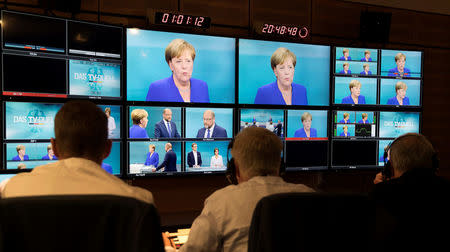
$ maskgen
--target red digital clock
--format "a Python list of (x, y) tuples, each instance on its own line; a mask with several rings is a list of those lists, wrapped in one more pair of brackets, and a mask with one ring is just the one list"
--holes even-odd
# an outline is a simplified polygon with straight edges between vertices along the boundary
[(183, 14), (178, 14), (166, 12), (156, 12), (155, 15), (155, 23), (158, 24), (163, 24), (181, 26), (189, 27), (204, 28), (209, 28), (211, 23), (211, 19), (210, 17), (200, 16), (195, 16)]
[(305, 26), (283, 25), (281, 24), (259, 23), (261, 24), (256, 25), (255, 30), (258, 34), (265, 35), (270, 35), (274, 36), (283, 37), (297, 38), (304, 39), (308, 37), (310, 32), (308, 28)]

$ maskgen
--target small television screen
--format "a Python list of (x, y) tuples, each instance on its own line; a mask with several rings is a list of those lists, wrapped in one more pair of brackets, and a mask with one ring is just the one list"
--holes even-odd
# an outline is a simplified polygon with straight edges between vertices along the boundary
[(334, 104), (349, 104), (354, 105), (377, 104), (377, 78), (345, 77), (335, 77), (334, 98)]
[(175, 139), (183, 137), (183, 129), (181, 121), (181, 108), (173, 107), (159, 107), (137, 106), (129, 106), (129, 138), (150, 138), (154, 139), (171, 138)]
[(3, 95), (26, 96), (67, 97), (66, 76), (66, 60), (62, 59), (32, 57), (7, 54), (3, 54)]
[(378, 75), (377, 71), (378, 49), (355, 48), (335, 47), (335, 75), (349, 75), (372, 76), (376, 76)]
[(56, 162), (58, 159), (54, 154), (50, 142), (40, 142), (36, 143), (6, 143), (6, 169), (31, 169), (37, 166), (43, 165)]
[(378, 166), (384, 166), (385, 159), (387, 162), (387, 157), (384, 156), (384, 152), (387, 147), (394, 141), (392, 140), (380, 140), (379, 142), (378, 159)]
[(260, 127), (265, 128), (273, 132), (278, 136), (283, 138), (285, 137), (284, 130), (285, 121), (284, 116), (284, 110), (268, 109), (240, 109), (240, 126), (239, 124), (240, 130), (249, 127)]
[(6, 11), (2, 11), (3, 44), (4, 48), (30, 50), (57, 53), (66, 53), (66, 20), (53, 18)]
[(421, 89), (420, 80), (416, 79), (394, 79), (382, 78), (380, 84), (380, 105), (401, 106), (420, 106)]
[(54, 137), (54, 119), (59, 109), (61, 108), (62, 104), (35, 103), (25, 102), (5, 102), (5, 139), (10, 140), (35, 139), (49, 139)]
[(186, 138), (220, 139), (223, 138), (233, 138), (233, 110), (230, 108), (186, 108)]
[(421, 68), (422, 70), (422, 52), (418, 51), (392, 50), (381, 50), (381, 76), (397, 77), (404, 78), (422, 78)]
[(227, 152), (228, 146), (230, 141), (187, 141), (185, 147), (185, 172), (211, 172), (218, 171), (222, 172), (226, 170), (227, 164)]
[(287, 136), (287, 140), (328, 140), (327, 135), (327, 118), (328, 112), (320, 110), (288, 110)]
[(114, 97), (121, 98), (121, 65), (119, 64), (93, 61), (73, 60), (69, 60), (69, 94), (71, 95), (105, 97)]
[(286, 170), (322, 170), (327, 169), (328, 165), (328, 141), (286, 141)]
[(114, 58), (120, 59), (122, 52), (122, 43), (123, 39), (122, 28), (120, 27), (109, 26), (82, 22), (68, 21), (68, 41), (69, 53), (72, 54), (101, 57)]
[(330, 50), (330, 46), (313, 45), (292, 43), (239, 39), (239, 103), (244, 104), (292, 105), (329, 105)]
[(182, 142), (166, 141), (156, 141), (152, 142), (142, 141), (137, 141), (135, 142), (129, 142), (129, 174), (141, 176), (152, 174), (168, 173), (181, 172), (182, 170), (181, 164), (182, 158), (181, 154), (182, 148)]
[(378, 165), (377, 150), (377, 140), (355, 141), (342, 141), (336, 140), (332, 142), (332, 165), (335, 168), (354, 168), (375, 167)]
[(98, 105), (105, 113), (107, 115), (108, 121), (108, 138), (113, 139), (117, 139), (121, 138), (121, 106), (115, 105)]
[(112, 147), (110, 155), (106, 158), (103, 161), (101, 165), (102, 168), (109, 173), (115, 175), (121, 175), (121, 163), (122, 165), (121, 159), (123, 151), (122, 150), (122, 146), (120, 141), (113, 141), (112, 143)]
[(419, 133), (420, 123), (420, 112), (380, 112), (380, 119), (379, 138), (394, 138), (404, 134), (412, 132), (415, 133)]
[[(55, 156), (50, 142), (39, 142), (35, 143), (6, 143), (6, 159), (7, 169), (31, 169), (42, 165), (57, 162), (59, 157)], [(103, 160), (101, 167), (111, 174), (117, 175), (121, 175), (121, 142), (113, 142), (111, 153), (107, 158)]]
[(136, 101), (171, 102), (212, 103), (235, 103), (235, 39), (233, 38), (154, 31), (134, 29), (127, 29), (127, 100)]
[(334, 123), (334, 131), (333, 135), (336, 137), (346, 137), (359, 138), (376, 137), (376, 125), (377, 117), (376, 112), (366, 111), (335, 111), (333, 123)]

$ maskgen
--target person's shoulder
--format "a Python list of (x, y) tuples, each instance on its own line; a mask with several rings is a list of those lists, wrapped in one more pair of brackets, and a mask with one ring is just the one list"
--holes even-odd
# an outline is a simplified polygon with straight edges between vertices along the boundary
[(199, 79), (191, 78), (190, 81), (191, 81), (191, 85), (199, 86), (200, 87), (207, 87), (207, 83), (204, 81)]
[(296, 83), (292, 83), (293, 90), (294, 89), (296, 89), (298, 91), (306, 91), (306, 87), (300, 84)]
[(166, 87), (170, 82), (170, 78), (171, 78), (173, 77), (168, 77), (166, 78), (165, 78), (152, 82), (150, 85), (151, 88), (157, 88)]
[(272, 86), (276, 85), (276, 82), (271, 82), (273, 83), (266, 84), (258, 88), (258, 93), (260, 92), (267, 93), (265, 92), (270, 92), (270, 90), (274, 87)]

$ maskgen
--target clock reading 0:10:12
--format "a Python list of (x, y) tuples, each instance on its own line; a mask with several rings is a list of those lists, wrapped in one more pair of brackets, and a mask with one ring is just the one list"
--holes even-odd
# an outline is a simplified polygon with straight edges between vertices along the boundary
[(210, 26), (211, 20), (209, 17), (199, 16), (186, 15), (182, 14), (178, 14), (163, 12), (156, 12), (155, 19), (157, 20), (155, 20), (157, 24), (166, 24), (175, 25), (186, 26), (204, 28), (209, 28)]
[(309, 30), (305, 27), (290, 26), (280, 25), (276, 25), (272, 24), (264, 23), (261, 30), (261, 33), (265, 34), (284, 35), (282, 36), (296, 37), (305, 38), (309, 35)]

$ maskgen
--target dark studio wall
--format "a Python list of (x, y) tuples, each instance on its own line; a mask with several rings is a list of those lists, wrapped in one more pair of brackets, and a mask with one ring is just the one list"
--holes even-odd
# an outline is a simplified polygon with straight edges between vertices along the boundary
[[(277, 1), (259, 0), (161, 0), (153, 1), (133, 0), (121, 1), (81, 0), (80, 11), (74, 14), (55, 10), (50, 11), (38, 5), (44, 1), (32, 0), (0, 1), (0, 7), (6, 9), (88, 21), (142, 28), (151, 28), (147, 20), (148, 9), (154, 9), (183, 12), (187, 14), (208, 16), (212, 18), (212, 25), (208, 33), (215, 35), (249, 37), (253, 22), (262, 21), (285, 24), (307, 25), (311, 30), (311, 36), (303, 42), (356, 47), (408, 49), (424, 51), (424, 63), (423, 118), (422, 132), (429, 137), (439, 151), (441, 175), (450, 178), (450, 133), (448, 129), (450, 124), (450, 82), (448, 78), (450, 71), (450, 16), (413, 10), (399, 9), (335, 0), (281, 0)], [(153, 194), (164, 225), (189, 224), (202, 209), (204, 199), (215, 190), (227, 185), (224, 175), (203, 175), (201, 176), (166, 177), (138, 178), (127, 182), (149, 189)], [(335, 192), (340, 191), (366, 192), (370, 190), (375, 171), (358, 172), (341, 171), (339, 172), (313, 172), (289, 174), (286, 180), (298, 183), (304, 183), (319, 190)], [(374, 43), (360, 41), (360, 15), (362, 11), (385, 12), (392, 14), (389, 38), (387, 43)]]

